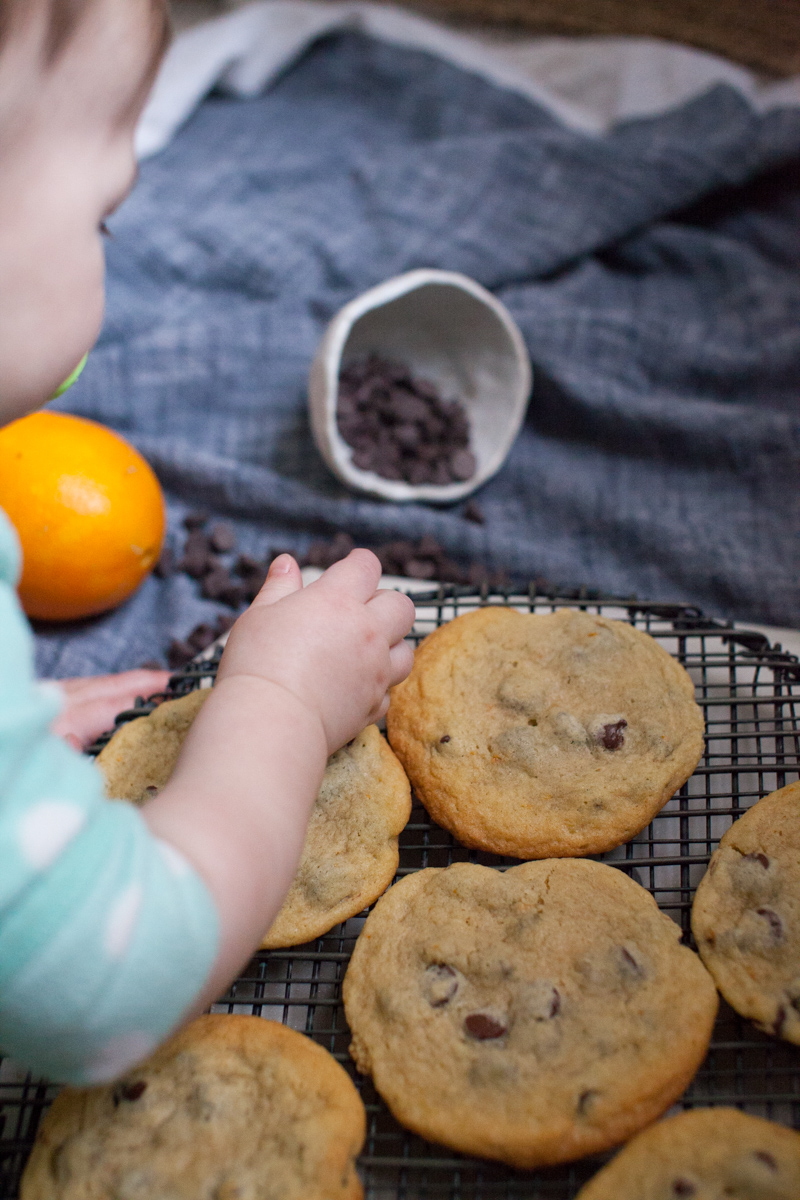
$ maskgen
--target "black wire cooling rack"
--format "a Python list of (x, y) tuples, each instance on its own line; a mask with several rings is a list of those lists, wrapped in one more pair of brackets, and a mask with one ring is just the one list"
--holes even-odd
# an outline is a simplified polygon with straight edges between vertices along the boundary
[[(707, 740), (703, 758), (691, 778), (637, 838), (602, 857), (648, 889), (691, 941), (689, 922), (693, 893), (722, 834), (756, 799), (800, 776), (800, 662), (757, 633), (741, 631), (704, 617), (697, 608), (606, 598), (585, 590), (569, 598), (535, 593), (478, 593), (461, 588), (445, 587), (417, 596), (416, 640), (455, 616), (481, 605), (508, 605), (530, 613), (571, 606), (629, 622), (651, 634), (688, 669), (706, 718)], [(349, 1037), (341, 1000), (341, 985), (353, 947), (366, 914), (343, 923), (309, 945), (258, 953), (214, 1011), (260, 1014), (304, 1032), (329, 1050), (352, 1073), (367, 1108), (368, 1135), (359, 1166), (367, 1200), (570, 1200), (598, 1167), (599, 1159), (532, 1173), (462, 1157), (407, 1132), (394, 1120), (368, 1081), (357, 1076), (348, 1054)], [(727, 1104), (800, 1129), (800, 1049), (758, 1032), (723, 1003), (708, 1056), (680, 1103), (684, 1107)], [(6, 1062), (0, 1061), (0, 1200), (17, 1200), (19, 1178), (41, 1117), (56, 1089)], [(517, 861), (465, 849), (433, 822), (417, 802), (401, 839), (399, 875), (464, 860), (502, 867)], [(212, 682), (220, 651), (202, 662), (195, 661), (171, 680), (169, 695), (176, 696)], [(160, 697), (119, 715), (117, 725), (149, 711)]]

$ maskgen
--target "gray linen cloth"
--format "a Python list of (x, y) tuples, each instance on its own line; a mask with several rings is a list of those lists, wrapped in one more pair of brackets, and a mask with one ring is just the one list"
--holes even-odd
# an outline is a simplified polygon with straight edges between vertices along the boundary
[[(422, 52), (390, 46), (352, 32), (318, 41), (265, 95), (248, 101), (212, 94), (162, 153), (144, 163), (137, 188), (111, 223), (107, 322), (83, 378), (56, 406), (108, 423), (131, 439), (154, 464), (168, 495), (172, 544), (181, 544), (180, 517), (198, 505), (235, 520), (242, 550), (261, 554), (345, 529), (363, 544), (431, 533), (457, 559), (478, 559), (519, 579), (539, 577), (643, 598), (697, 603), (712, 615), (799, 626), (800, 394), (800, 109), (785, 108), (758, 116), (737, 91), (723, 85), (661, 116), (625, 122), (599, 138), (568, 129), (536, 104)], [(534, 391), (526, 423), (502, 471), (477, 496), (487, 524), (469, 524), (456, 509), (393, 505), (350, 494), (331, 477), (312, 443), (306, 412), (306, 373), (329, 316), (354, 295), (391, 275), (422, 265), (463, 271), (494, 291), (509, 307), (523, 331), (535, 367)], [(220, 611), (182, 574), (166, 581), (151, 579), (115, 613), (78, 626), (42, 628), (37, 633), (38, 669), (55, 676), (126, 668), (158, 655), (167, 642)]]

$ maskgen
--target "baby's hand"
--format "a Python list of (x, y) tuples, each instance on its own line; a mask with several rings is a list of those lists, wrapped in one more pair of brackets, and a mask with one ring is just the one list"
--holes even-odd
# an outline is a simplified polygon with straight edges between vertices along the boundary
[(141, 668), (114, 675), (64, 679), (55, 682), (64, 694), (64, 707), (52, 726), (52, 732), (61, 737), (76, 749), (81, 750), (92, 743), (98, 736), (113, 727), (115, 718), (121, 710), (133, 707), (136, 697), (148, 697), (167, 688), (170, 672)]
[(218, 681), (237, 676), (255, 676), (275, 683), (294, 695), (322, 723), (329, 755), (357, 735), (365, 726), (384, 715), (388, 706), (388, 689), (407, 677), (413, 662), (413, 649), (403, 639), (410, 631), (415, 617), (413, 602), (404, 593), (376, 590), (381, 574), (380, 562), (370, 551), (359, 549), (327, 570), (322, 577), (304, 588), (297, 563), (287, 554), (275, 559), (261, 592), (233, 628), (219, 668)]

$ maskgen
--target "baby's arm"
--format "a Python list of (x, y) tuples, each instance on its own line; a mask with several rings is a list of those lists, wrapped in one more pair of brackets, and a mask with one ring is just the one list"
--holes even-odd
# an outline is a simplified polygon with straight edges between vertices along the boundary
[(302, 592), (297, 567), (288, 557), (277, 562), (259, 599), (237, 623), (221, 666), (219, 682), (201, 711), (172, 781), (144, 812), (127, 803), (104, 801), (98, 770), (49, 732), (57, 706), (53, 691), (42, 691), (33, 678), (32, 645), (0, 556), (0, 903), (0, 1048), (25, 1064), (62, 1082), (99, 1082), (118, 1075), (147, 1054), (179, 1022), (216, 998), (255, 948), (283, 900), (301, 851), (306, 823), (329, 753), (385, 709), (385, 689), (411, 667), (408, 646), (390, 646), (409, 629), (414, 606), (392, 592), (372, 598), (380, 569), (374, 556), (361, 550)]
[(414, 619), (413, 603), (394, 591), (376, 593), (381, 564), (369, 551), (357, 550), (303, 590), (297, 564), (286, 554), (275, 561), (261, 593), (233, 629), (220, 666), (216, 687), (195, 720), (172, 780), (144, 811), (150, 830), (184, 854), (209, 887), (220, 917), (220, 948), (212, 973), (197, 1006), (198, 1010), (218, 997), (253, 951), (283, 902), (299, 861), (308, 819), (329, 755), (386, 712), (388, 689), (407, 675), (414, 657), (410, 646), (402, 641)]

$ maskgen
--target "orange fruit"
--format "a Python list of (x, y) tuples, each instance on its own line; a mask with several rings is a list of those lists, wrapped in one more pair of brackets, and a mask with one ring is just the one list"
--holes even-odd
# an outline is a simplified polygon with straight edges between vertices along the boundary
[(158, 560), (165, 529), (165, 508), (160, 486), (150, 466), (126, 440), (93, 420), (42, 410), (0, 429), (0, 504), (19, 534), (23, 555), (23, 570), (19, 590), (20, 600), (29, 617), (51, 620), (67, 620), (94, 615), (118, 605), (136, 589)]

